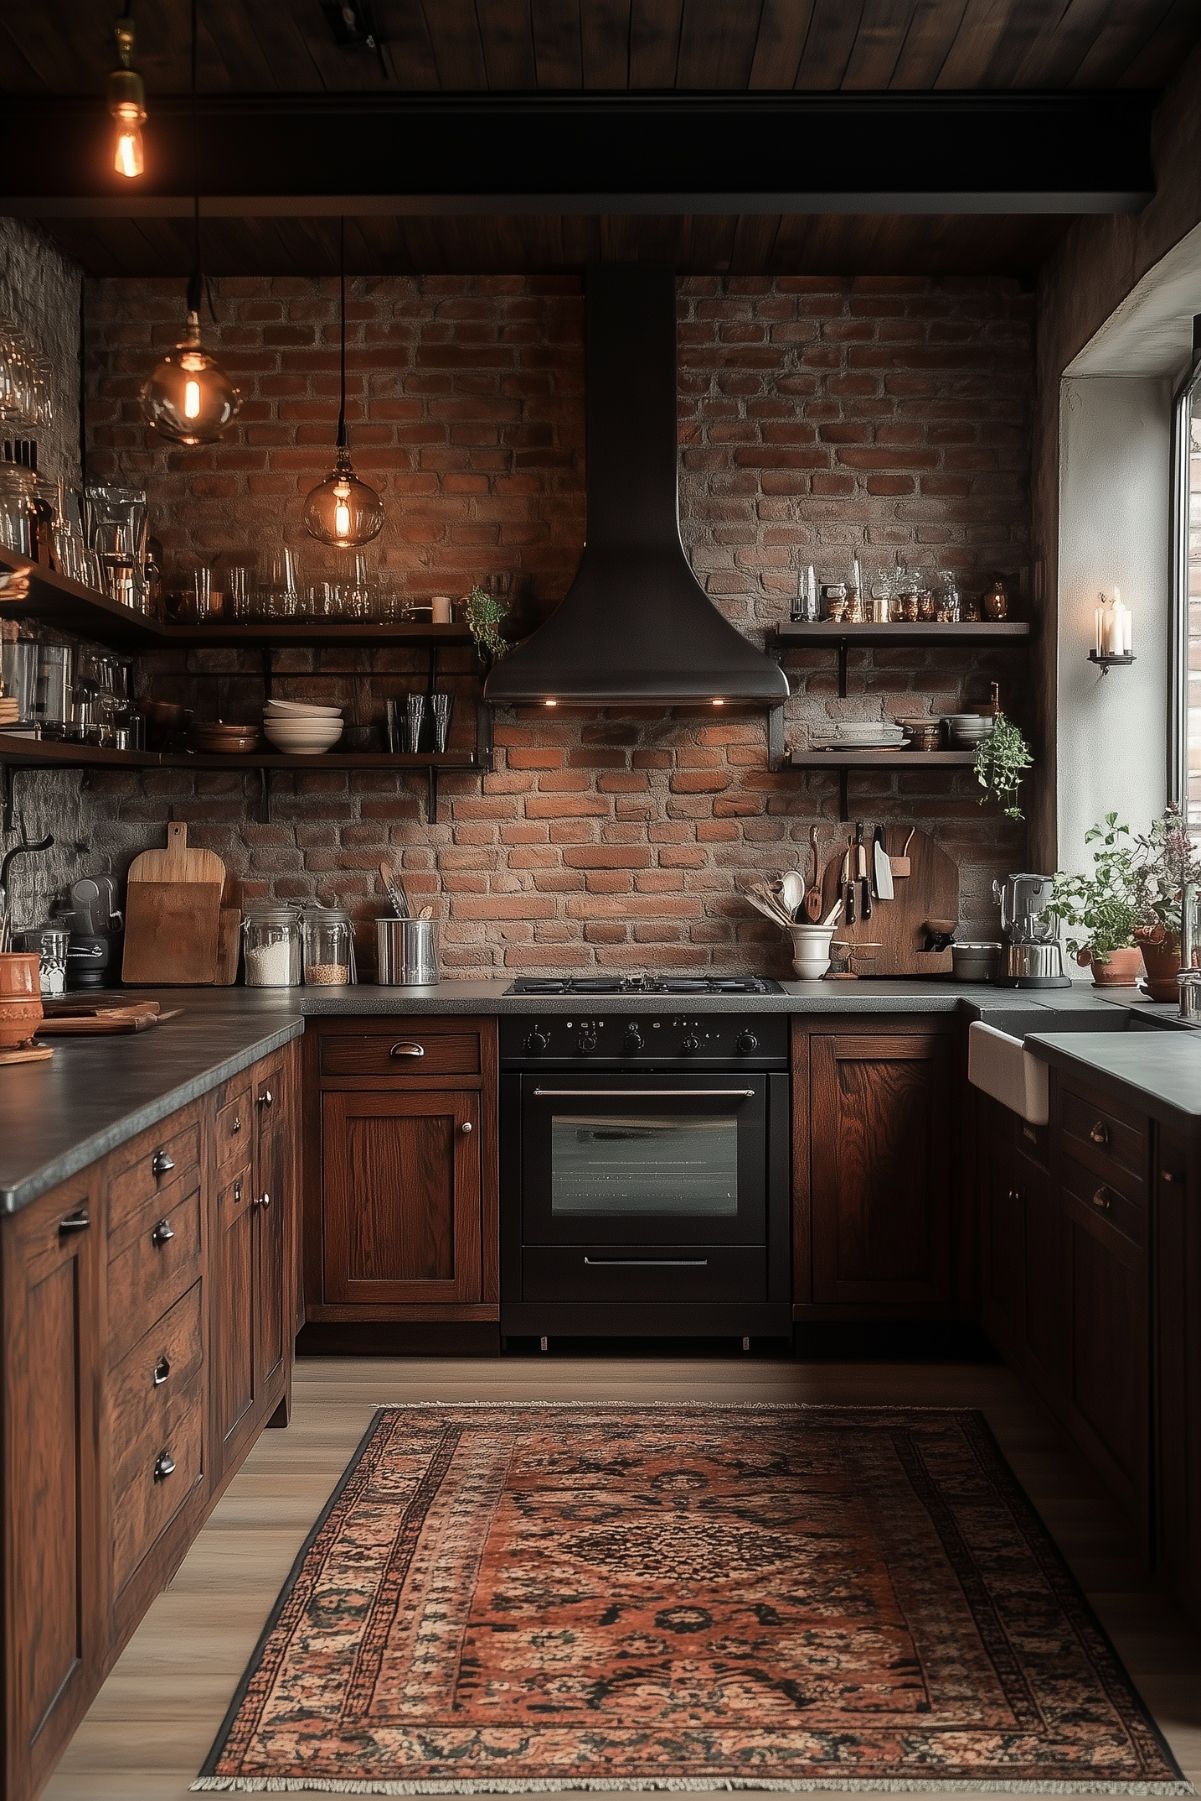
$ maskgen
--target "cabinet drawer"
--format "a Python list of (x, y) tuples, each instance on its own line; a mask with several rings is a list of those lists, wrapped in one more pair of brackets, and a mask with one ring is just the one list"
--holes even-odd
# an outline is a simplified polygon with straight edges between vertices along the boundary
[(200, 1274), (201, 1246), (201, 1198), (198, 1184), (187, 1191), (178, 1186), (169, 1197), (155, 1197), (127, 1221), (122, 1233), (110, 1241), (108, 1297), (110, 1357), (122, 1356), (192, 1285)]
[(480, 1040), (477, 1031), (435, 1032), (398, 1030), (390, 1033), (356, 1036), (339, 1034), (322, 1037), (320, 1049), (321, 1074), (333, 1076), (368, 1076), (419, 1077), (474, 1076), (480, 1073)]
[(179, 1388), (164, 1418), (150, 1416), (141, 1435), (128, 1441), (113, 1467), (113, 1525), (112, 1556), (114, 1593), (121, 1590), (191, 1496), (203, 1476), (204, 1388), (199, 1371), (187, 1385)]
[(123, 1229), (130, 1217), (151, 1197), (165, 1195), (179, 1186), (194, 1186), (198, 1183), (201, 1155), (201, 1131), (199, 1118), (194, 1116), (181, 1123), (177, 1117), (163, 1121), (162, 1127), (143, 1135), (114, 1155), (108, 1190), (108, 1230), (111, 1237)]
[(648, 1247), (629, 1254), (617, 1253), (612, 1246), (532, 1247), (522, 1252), (522, 1301), (623, 1302), (684, 1303), (768, 1299), (766, 1246)]
[(1065, 1196), (1079, 1204), (1085, 1212), (1108, 1223), (1136, 1245), (1143, 1247), (1148, 1243), (1146, 1192), (1130, 1185), (1126, 1178), (1124, 1187), (1117, 1186), (1114, 1182), (1099, 1180), (1094, 1171), (1084, 1166), (1071, 1156), (1064, 1156), (1060, 1176)]
[(1146, 1183), (1148, 1158), (1148, 1136), (1145, 1122), (1137, 1118), (1131, 1120), (1117, 1115), (1110, 1104), (1100, 1101), (1087, 1090), (1061, 1083), (1059, 1091), (1059, 1121), (1064, 1147), (1089, 1169), (1129, 1191), (1132, 1185), (1142, 1188)]
[(246, 1087), (236, 1093), (219, 1108), (216, 1115), (214, 1136), (217, 1165), (221, 1167), (249, 1154), (247, 1148), (251, 1140), (252, 1108), (250, 1089)]
[(196, 1282), (140, 1340), (113, 1370), (108, 1383), (107, 1413), (113, 1462), (114, 1512), (119, 1510), (125, 1482), (136, 1479), (136, 1465), (148, 1439), (166, 1442), (186, 1411), (203, 1364), (202, 1283)]

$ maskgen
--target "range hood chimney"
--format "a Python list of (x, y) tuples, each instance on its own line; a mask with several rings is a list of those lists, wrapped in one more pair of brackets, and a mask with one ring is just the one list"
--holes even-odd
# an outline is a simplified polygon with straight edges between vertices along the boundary
[(636, 269), (599, 269), (588, 274), (586, 372), (587, 438), (587, 538), (579, 568), (564, 599), (550, 617), (491, 670), (483, 694), (490, 706), (549, 704), (604, 706), (779, 706), (790, 692), (782, 670), (722, 616), (699, 587), (685, 554), (679, 534), (675, 282), (671, 272)]

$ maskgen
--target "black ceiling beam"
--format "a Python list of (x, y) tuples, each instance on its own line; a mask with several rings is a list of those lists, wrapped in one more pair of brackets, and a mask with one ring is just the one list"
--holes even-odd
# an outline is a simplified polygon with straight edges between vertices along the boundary
[[(199, 105), (200, 164), (205, 213), (224, 216), (691, 213), (1107, 213), (1139, 210), (1154, 190), (1149, 131), (1154, 97), (1143, 92), (1050, 93), (905, 94), (421, 95), (204, 96)], [(192, 187), (192, 123), (187, 100), (149, 95), (146, 177), (128, 183), (108, 166), (109, 127), (99, 99), (4, 100), (0, 107), (0, 168), (13, 193), (0, 197), (0, 211), (63, 217), (171, 217), (187, 213)]]

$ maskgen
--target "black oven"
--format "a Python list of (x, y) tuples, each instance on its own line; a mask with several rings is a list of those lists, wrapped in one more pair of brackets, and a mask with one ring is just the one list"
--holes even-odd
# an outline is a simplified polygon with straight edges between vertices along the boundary
[(752, 1030), (743, 1015), (684, 1021), (671, 1015), (634, 1022), (618, 1017), (536, 1023), (502, 1019), (502, 1332), (507, 1336), (685, 1335), (772, 1336), (790, 1331), (787, 1022), (781, 1015)]

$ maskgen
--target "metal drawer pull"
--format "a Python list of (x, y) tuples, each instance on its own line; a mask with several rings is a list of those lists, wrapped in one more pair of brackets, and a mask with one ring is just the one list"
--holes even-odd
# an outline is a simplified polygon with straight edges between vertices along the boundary
[(164, 1385), (170, 1374), (171, 1366), (168, 1358), (163, 1354), (154, 1365), (153, 1374), (153, 1387)]
[(153, 1471), (153, 1481), (161, 1482), (173, 1474), (176, 1467), (175, 1462), (169, 1451), (162, 1451), (156, 1459)]
[(274, 1097), (272, 1090), (268, 1087), (263, 1090), (257, 1098), (259, 1106), (270, 1108), (273, 1104)]
[(586, 1255), (583, 1259), (585, 1266), (601, 1268), (626, 1267), (685, 1267), (692, 1268), (708, 1266), (709, 1259), (635, 1258), (593, 1258)]
[(1092, 1142), (1099, 1146), (1108, 1146), (1110, 1139), (1110, 1133), (1108, 1125), (1103, 1121), (1098, 1120), (1091, 1128), (1089, 1135)]
[(239, 1179), (233, 1183), (232, 1197), (235, 1204), (240, 1203), (242, 1198), (242, 1181)]
[(403, 1057), (420, 1058), (425, 1055), (425, 1047), (419, 1043), (403, 1041), (392, 1045), (389, 1051), (389, 1056), (395, 1058)]
[(536, 1098), (576, 1099), (585, 1098), (600, 1098), (624, 1101), (645, 1099), (698, 1098), (726, 1099), (753, 1098), (755, 1091), (749, 1088), (729, 1089), (574, 1089), (570, 1090), (535, 1088), (533, 1092)]
[(269, 1191), (264, 1191), (262, 1194), (254, 1198), (253, 1204), (255, 1207), (265, 1209), (270, 1207), (271, 1203), (271, 1196)]
[(1167, 1168), (1161, 1169), (1161, 1180), (1166, 1184), (1170, 1185), (1178, 1183), (1181, 1179), (1178, 1173), (1174, 1170)]
[(1011, 1188), (1007, 1193), (1007, 1198), (1010, 1203), (1015, 1205), (1021, 1202), (1022, 1196), (1021, 1191), (1017, 1189)]
[(151, 1242), (156, 1248), (160, 1248), (175, 1237), (175, 1230), (166, 1216), (158, 1221), (151, 1234)]
[(240, 1113), (234, 1116), (231, 1128), (231, 1135), (240, 1133), (242, 1129), (242, 1123)]
[(1092, 1203), (1099, 1211), (1108, 1212), (1111, 1207), (1111, 1196), (1103, 1185), (1095, 1191), (1091, 1198)]
[(88, 1208), (84, 1206), (60, 1219), (58, 1227), (59, 1236), (63, 1236), (89, 1229), (91, 1223)]
[(157, 1177), (173, 1171), (176, 1167), (174, 1159), (164, 1150), (160, 1149), (155, 1154), (152, 1160), (152, 1173)]

